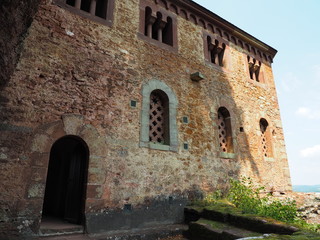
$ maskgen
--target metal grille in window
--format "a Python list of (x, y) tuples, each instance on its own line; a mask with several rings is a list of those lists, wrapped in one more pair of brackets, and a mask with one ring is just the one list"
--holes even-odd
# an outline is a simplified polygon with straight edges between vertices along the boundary
[(268, 153), (267, 138), (266, 134), (267, 126), (263, 125), (263, 123), (260, 123), (261, 135), (261, 143), (263, 155), (266, 157), (268, 157)]
[(151, 93), (150, 97), (150, 101), (149, 120), (149, 139), (151, 142), (164, 143), (164, 103), (159, 95)]
[(225, 119), (223, 115), (219, 112), (218, 113), (218, 121), (219, 137), (220, 147), (221, 151), (226, 152), (227, 152), (228, 147), (227, 144), (227, 132)]

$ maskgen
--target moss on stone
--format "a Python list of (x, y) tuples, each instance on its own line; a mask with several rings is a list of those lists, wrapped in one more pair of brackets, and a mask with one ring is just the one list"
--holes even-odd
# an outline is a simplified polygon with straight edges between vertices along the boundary
[[(222, 236), (223, 234), (236, 235), (246, 237), (260, 236), (264, 233), (270, 232), (279, 233), (266, 236), (263, 239), (302, 240), (307, 239), (316, 240), (320, 240), (320, 236), (319, 234), (306, 231), (302, 231), (292, 226), (273, 219), (251, 214), (245, 214), (239, 209), (230, 204), (220, 201), (208, 206), (189, 206), (188, 209), (196, 212), (201, 218), (195, 222), (192, 223), (195, 231), (192, 235), (197, 237), (199, 233), (203, 237), (209, 237), (212, 231), (214, 235)], [(289, 233), (293, 235), (285, 235)]]

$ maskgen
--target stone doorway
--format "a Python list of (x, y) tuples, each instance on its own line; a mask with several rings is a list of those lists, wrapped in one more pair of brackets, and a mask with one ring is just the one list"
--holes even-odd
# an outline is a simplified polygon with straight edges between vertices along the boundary
[(88, 148), (86, 144), (81, 138), (73, 136), (66, 136), (57, 140), (52, 146), (50, 153), (50, 157), (47, 175), (42, 215), (42, 223), (49, 219), (53, 219), (60, 220), (61, 222), (65, 222), (82, 225), (84, 222), (85, 197), (87, 178), (89, 153), (88, 152)]

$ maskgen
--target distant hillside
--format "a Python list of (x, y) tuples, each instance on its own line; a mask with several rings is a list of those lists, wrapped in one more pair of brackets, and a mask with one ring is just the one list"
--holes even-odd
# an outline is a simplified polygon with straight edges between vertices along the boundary
[(298, 192), (320, 192), (320, 185), (293, 185), (293, 191)]

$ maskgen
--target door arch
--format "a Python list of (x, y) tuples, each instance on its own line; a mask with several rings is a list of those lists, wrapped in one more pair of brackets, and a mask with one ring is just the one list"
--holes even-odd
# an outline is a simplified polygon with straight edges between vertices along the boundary
[(84, 219), (85, 197), (87, 178), (89, 153), (87, 145), (81, 138), (74, 136), (66, 136), (57, 140), (52, 146), (50, 154), (44, 200), (43, 206), (42, 217), (53, 217), (73, 223), (78, 224), (82, 224)]

